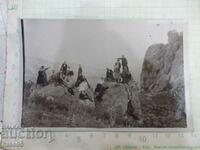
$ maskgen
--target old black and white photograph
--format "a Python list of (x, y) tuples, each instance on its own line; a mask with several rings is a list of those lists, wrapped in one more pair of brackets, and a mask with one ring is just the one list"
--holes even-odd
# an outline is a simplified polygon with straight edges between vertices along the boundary
[(113, 20), (61, 19), (23, 19), (21, 22), (22, 33), (23, 65), (23, 95), (21, 125), (23, 127), (54, 127), (77, 128), (173, 128), (187, 128), (188, 107), (186, 102), (185, 61), (184, 56), (186, 48), (185, 43), (186, 23), (182, 21), (136, 20)]

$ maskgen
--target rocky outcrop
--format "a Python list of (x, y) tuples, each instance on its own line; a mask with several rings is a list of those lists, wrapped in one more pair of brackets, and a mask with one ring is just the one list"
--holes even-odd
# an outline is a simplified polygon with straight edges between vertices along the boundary
[[(115, 127), (116, 123), (118, 126), (123, 124), (127, 121), (127, 117), (132, 118), (132, 122), (131, 120), (133, 126), (137, 126), (138, 121), (142, 122), (142, 116), (140, 102), (138, 96), (138, 87), (135, 81), (131, 80), (128, 84), (117, 83), (113, 82), (107, 82), (103, 83), (103, 86), (108, 88), (105, 92), (103, 96), (101, 101), (97, 101), (95, 102), (96, 108), (97, 113), (100, 118), (104, 118), (110, 121), (110, 127)], [(128, 102), (130, 106), (131, 104), (131, 110), (128, 110)], [(126, 112), (128, 111), (129, 113)]]
[(59, 85), (50, 84), (42, 87), (36, 87), (36, 85), (31, 82), (29, 88), (25, 89), (30, 91), (25, 93), (26, 98), (23, 102), (23, 114), (24, 118), (22, 121), (22, 126), (32, 126), (33, 123), (31, 118), (34, 118), (34, 125), (39, 126), (39, 125), (52, 126), (82, 127), (135, 127), (142, 126), (143, 120), (141, 112), (140, 102), (138, 96), (138, 92), (139, 88), (134, 80), (132, 80), (125, 84), (113, 82), (104, 82), (103, 85), (104, 87), (108, 87), (105, 91), (101, 99), (98, 102), (96, 98), (94, 103), (88, 99), (82, 100), (79, 96), (75, 91), (75, 95), (71, 95), (68, 91), (66, 87)]
[(149, 47), (146, 53), (144, 60), (141, 76), (141, 88), (147, 91), (149, 90), (157, 92), (160, 91), (167, 89), (174, 89), (184, 83), (183, 72), (183, 37), (182, 33), (179, 33), (175, 31), (171, 31), (169, 32), (168, 33), (168, 44), (155, 44)]
[[(145, 55), (142, 69), (140, 82), (141, 84), (141, 89), (147, 92), (153, 93), (155, 94), (161, 92), (168, 92), (172, 94), (175, 98), (173, 99), (176, 101), (178, 113), (183, 112), (184, 110), (184, 76), (184, 72), (183, 67), (184, 69), (183, 56), (183, 34), (174, 30), (168, 32), (168, 43), (166, 44), (154, 44), (149, 47)], [(177, 117), (180, 117), (180, 114), (176, 114)]]
[(36, 101), (38, 101), (38, 97), (43, 100), (43, 103), (48, 103), (59, 104), (64, 106), (66, 101), (72, 101), (76, 102), (77, 105), (82, 105), (84, 107), (88, 107), (93, 109), (95, 106), (94, 107), (94, 102), (92, 102), (89, 100), (88, 99), (82, 100), (79, 97), (79, 95), (71, 95), (67, 88), (64, 86), (56, 86), (53, 84), (49, 84), (49, 85), (42, 87), (37, 87), (36, 89), (34, 85), (31, 89), (31, 93), (29, 97), (29, 100)]

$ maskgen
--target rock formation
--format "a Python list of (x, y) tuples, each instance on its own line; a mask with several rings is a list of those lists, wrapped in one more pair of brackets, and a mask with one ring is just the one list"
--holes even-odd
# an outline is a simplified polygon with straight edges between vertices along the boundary
[(180, 119), (180, 113), (184, 112), (185, 107), (184, 92), (184, 78), (183, 47), (183, 34), (178, 32), (174, 30), (168, 32), (168, 43), (166, 44), (154, 44), (149, 47), (145, 55), (142, 69), (140, 82), (141, 84), (141, 89), (146, 92), (157, 94), (157, 93), (168, 92), (172, 94), (176, 103), (177, 106), (175, 116)]
[[(128, 84), (117, 83), (113, 82), (105, 82), (104, 81), (103, 86), (108, 87), (103, 96), (101, 101), (96, 101), (95, 103), (97, 112), (100, 117), (100, 118), (104, 118), (104, 117), (109, 120), (110, 120), (110, 127), (115, 127), (116, 123), (118, 126), (126, 121), (127, 121), (127, 117), (131, 118), (132, 125), (129, 126), (133, 126), (131, 127), (137, 126), (142, 123), (142, 116), (140, 103), (138, 95), (138, 88), (137, 84), (134, 80), (130, 80)], [(132, 105), (132, 110), (128, 111), (132, 113), (127, 114), (128, 104), (128, 103)]]

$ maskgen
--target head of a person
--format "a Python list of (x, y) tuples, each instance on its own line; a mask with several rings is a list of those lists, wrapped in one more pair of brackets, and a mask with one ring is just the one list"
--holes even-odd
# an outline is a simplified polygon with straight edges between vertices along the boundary
[(122, 58), (125, 58), (124, 54), (123, 56), (122, 54)]
[(81, 67), (81, 64), (79, 64), (79, 67)]
[(44, 69), (44, 66), (41, 66), (41, 69)]

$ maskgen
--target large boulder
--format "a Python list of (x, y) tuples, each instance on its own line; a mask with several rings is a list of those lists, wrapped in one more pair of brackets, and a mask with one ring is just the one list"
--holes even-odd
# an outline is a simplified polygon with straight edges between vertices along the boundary
[[(96, 101), (95, 103), (97, 112), (99, 117), (110, 121), (110, 127), (119, 127), (121, 122), (125, 121), (123, 119), (132, 118), (132, 122), (134, 122), (134, 120), (133, 116), (137, 118), (135, 122), (140, 121), (141, 124), (142, 116), (140, 102), (138, 96), (138, 88), (137, 83), (133, 80), (132, 80), (127, 84), (118, 83), (112, 82), (104, 82), (103, 85), (104, 87), (108, 87), (108, 88), (104, 93), (102, 97), (101, 101)], [(128, 104), (131, 105), (132, 110), (128, 110), (133, 114), (127, 114)], [(133, 123), (132, 125), (136, 125), (137, 127), (137, 125)]]
[[(184, 83), (183, 72), (183, 38), (182, 33), (179, 33), (175, 31), (169, 31), (168, 34), (168, 44), (154, 44), (148, 48), (147, 52), (146, 52), (142, 69), (141, 78), (141, 88), (148, 91), (153, 89), (156, 91), (161, 91), (167, 88), (176, 88), (177, 85), (182, 84)], [(170, 84), (171, 86), (168, 85)]]
[[(168, 32), (168, 43), (166, 44), (154, 44), (149, 47), (145, 55), (142, 69), (140, 81), (142, 90), (151, 93), (155, 93), (166, 92), (172, 93), (177, 104), (177, 111), (180, 112), (184, 112), (185, 107), (184, 98), (184, 72), (183, 67), (184, 69), (183, 56), (183, 34), (178, 32), (174, 30)], [(175, 113), (179, 116), (175, 116), (178, 118), (180, 117), (180, 113)]]
[(56, 86), (53, 84), (49, 84), (49, 85), (41, 87), (38, 87), (32, 86), (31, 91), (31, 93), (28, 99), (34, 102), (43, 103), (49, 105), (47, 104), (51, 104), (55, 105), (56, 104), (63, 105), (63, 106), (70, 101), (71, 101), (86, 108), (90, 108), (94, 109), (95, 105), (93, 104), (95, 103), (88, 99), (85, 99), (83, 100), (79, 98), (79, 92), (76, 92), (75, 95), (71, 95), (71, 93), (69, 92), (67, 87), (63, 86)]

